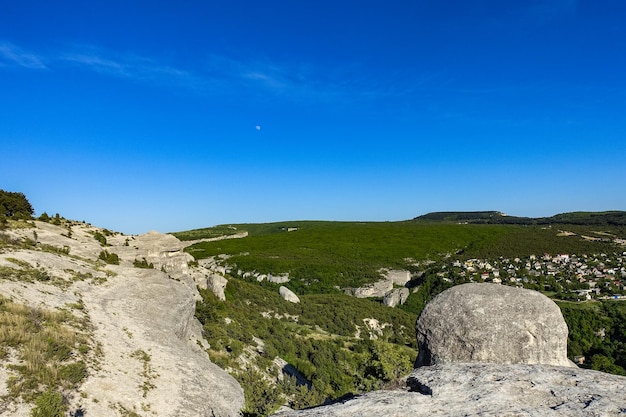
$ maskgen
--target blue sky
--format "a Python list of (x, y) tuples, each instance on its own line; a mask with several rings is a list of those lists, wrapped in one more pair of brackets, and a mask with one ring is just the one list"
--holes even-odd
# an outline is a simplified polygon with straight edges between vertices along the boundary
[(170, 232), (220, 224), (308, 219), (390, 221), (408, 219), (432, 211), (469, 210), (499, 210), (511, 215), (546, 216), (569, 211), (626, 210), (626, 1), (536, 0), (291, 1), (18, 1), (0, 0), (0, 189), (25, 192), (35, 209), (127, 233)]

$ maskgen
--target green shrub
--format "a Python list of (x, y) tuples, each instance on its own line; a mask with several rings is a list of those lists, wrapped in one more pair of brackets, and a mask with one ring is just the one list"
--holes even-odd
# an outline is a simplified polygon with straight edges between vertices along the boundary
[(153, 263), (148, 263), (145, 257), (141, 260), (135, 259), (133, 263), (134, 266), (138, 268), (143, 268), (150, 269), (154, 268), (154, 267)]
[(102, 246), (106, 246), (107, 245), (107, 241), (105, 236), (101, 233), (99, 232), (95, 232), (94, 235), (95, 240), (99, 241)]
[(84, 380), (87, 374), (86, 366), (84, 362), (77, 362), (62, 366), (59, 370), (59, 377), (64, 380), (68, 382), (73, 386), (75, 386)]
[(60, 213), (56, 213), (54, 217), (51, 222), (52, 224), (56, 225), (60, 225), (61, 223), (61, 216), (58, 214)]
[(120, 265), (119, 264), (119, 258), (117, 254), (113, 253), (109, 253), (108, 251), (104, 250), (100, 252), (99, 258), (108, 264)]
[(31, 417), (65, 417), (66, 405), (65, 400), (61, 394), (51, 389), (48, 390), (35, 399), (35, 406), (31, 412)]
[(236, 376), (244, 389), (245, 399), (245, 407), (242, 414), (246, 417), (250, 417), (265, 416), (270, 414), (277, 410), (283, 403), (284, 399), (279, 390), (273, 385), (267, 382), (257, 371), (249, 370)]

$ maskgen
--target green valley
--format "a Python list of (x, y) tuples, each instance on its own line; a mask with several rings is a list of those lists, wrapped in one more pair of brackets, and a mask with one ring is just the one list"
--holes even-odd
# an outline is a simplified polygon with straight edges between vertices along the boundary
[[(624, 212), (610, 212), (594, 215), (562, 215), (543, 220), (518, 218), (508, 224), (483, 221), (495, 212), (438, 214), (401, 222), (347, 222), (295, 221), (261, 224), (232, 224), (173, 234), (182, 240), (195, 240), (186, 250), (201, 264), (208, 263), (221, 268), (228, 280), (224, 301), (219, 301), (210, 290), (201, 290), (203, 301), (197, 304), (197, 316), (203, 324), (212, 360), (239, 377), (248, 394), (250, 415), (264, 415), (286, 402), (292, 407), (298, 408), (392, 384), (410, 368), (416, 355), (413, 324), (426, 303), (437, 294), (454, 285), (469, 282), (490, 282), (536, 289), (557, 300), (571, 329), (569, 356), (583, 366), (621, 374), (626, 367), (626, 332), (620, 323), (626, 311), (626, 302), (608, 300), (626, 295), (626, 258), (624, 243), (626, 228), (617, 221)], [(365, 287), (383, 279), (387, 270), (406, 270), (412, 278), (403, 286), (409, 289), (408, 298), (396, 308), (383, 306), (381, 297), (357, 298), (346, 294), (356, 287)], [(277, 379), (281, 371), (274, 360), (277, 356), (286, 362), (295, 377), (268, 382), (268, 374)], [(298, 294), (301, 303), (294, 304), (282, 299), (277, 293), (282, 284)], [(224, 230), (228, 238), (214, 240)], [(272, 276), (284, 279), (272, 282)]]

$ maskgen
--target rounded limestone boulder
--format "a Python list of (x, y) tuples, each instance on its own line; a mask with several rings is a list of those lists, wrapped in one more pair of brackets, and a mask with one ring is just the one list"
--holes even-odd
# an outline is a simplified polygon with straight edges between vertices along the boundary
[(419, 351), (416, 366), (425, 366), (443, 363), (469, 363), (473, 362), (507, 364), (544, 364), (562, 366), (576, 366), (567, 359), (567, 341), (568, 329), (559, 308), (552, 300), (540, 293), (535, 291), (489, 283), (471, 283), (453, 287), (436, 296), (424, 309), (416, 323), (416, 328)]
[(300, 300), (298, 296), (292, 291), (286, 287), (282, 285), (279, 289), (279, 293), (282, 298), (287, 301), (294, 303), (300, 303)]

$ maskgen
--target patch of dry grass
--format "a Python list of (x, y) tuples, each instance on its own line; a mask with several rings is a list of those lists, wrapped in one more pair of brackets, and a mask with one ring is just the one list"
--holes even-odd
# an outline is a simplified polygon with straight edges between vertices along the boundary
[[(0, 359), (7, 360), (11, 357), (11, 362), (6, 366), (12, 373), (7, 383), (11, 398), (22, 398), (27, 401), (32, 401), (47, 390), (72, 390), (77, 388), (86, 375), (86, 362), (88, 351), (89, 337), (80, 330), (82, 322), (67, 311), (53, 311), (30, 307), (8, 300), (0, 295), (0, 354)], [(9, 356), (9, 351), (15, 354)]]

